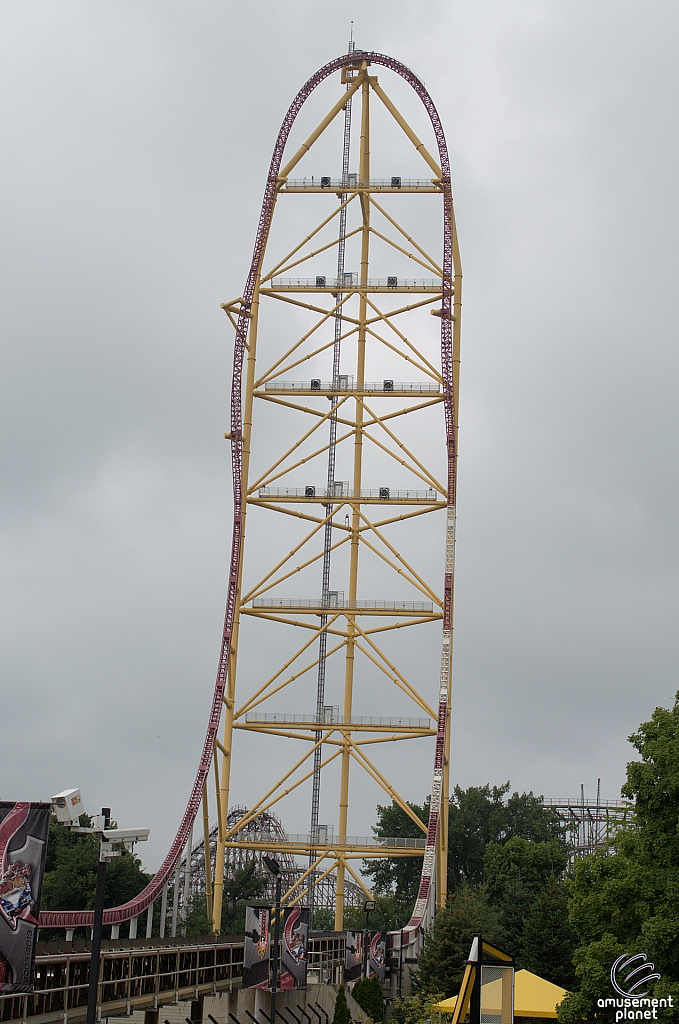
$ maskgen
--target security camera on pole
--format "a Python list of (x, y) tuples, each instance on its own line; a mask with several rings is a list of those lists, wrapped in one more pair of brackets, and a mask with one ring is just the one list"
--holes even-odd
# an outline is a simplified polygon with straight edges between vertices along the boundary
[(79, 789), (71, 789), (52, 797), (52, 807), (56, 817), (70, 832), (96, 835), (99, 839), (99, 853), (96, 880), (96, 889), (89, 976), (88, 999), (86, 1024), (95, 1024), (96, 1016), (106, 874), (108, 860), (121, 856), (125, 849), (132, 850), (135, 843), (148, 839), (150, 828), (110, 829), (111, 808), (102, 808), (101, 814), (94, 817), (94, 827), (80, 827), (80, 816), (85, 813)]

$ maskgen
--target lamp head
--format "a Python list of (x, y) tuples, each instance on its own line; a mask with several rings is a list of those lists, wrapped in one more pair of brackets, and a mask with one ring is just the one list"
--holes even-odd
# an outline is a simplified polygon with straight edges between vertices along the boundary
[(364, 903), (364, 911), (367, 913), (374, 912), (376, 905), (376, 901), (372, 899), (366, 899)]
[(268, 870), (276, 877), (280, 874), (280, 866), (278, 862), (271, 857), (265, 855), (263, 858), (264, 863)]

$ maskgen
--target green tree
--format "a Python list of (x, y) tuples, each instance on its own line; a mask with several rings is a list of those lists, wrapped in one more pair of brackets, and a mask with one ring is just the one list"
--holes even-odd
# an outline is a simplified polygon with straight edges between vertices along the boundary
[(381, 985), (377, 975), (371, 977), (359, 979), (353, 987), (352, 996), (358, 1004), (376, 1024), (380, 1024), (385, 1020), (384, 1001)]
[(605, 934), (600, 941), (591, 943), (578, 949), (574, 955), (575, 973), (579, 983), (579, 991), (571, 992), (557, 1008), (559, 1022), (563, 1024), (581, 1024), (599, 1019), (610, 1021), (611, 1017), (610, 1010), (597, 1013), (599, 999), (610, 998), (613, 994), (610, 983), (610, 970), (612, 964), (625, 950), (613, 935)]
[(500, 787), (469, 787), (466, 791), (456, 786), (450, 802), (449, 817), (449, 851), (448, 878), (449, 892), (465, 881), (474, 884), (481, 884), (484, 879), (486, 848), (490, 843), (501, 846), (516, 838), (536, 843), (553, 842), (565, 848), (564, 831), (554, 810), (544, 806), (543, 798), (532, 793), (513, 793), (506, 803), (504, 799), (510, 788), (508, 782)]
[[(503, 844), (515, 837), (535, 842), (555, 842), (565, 847), (563, 827), (555, 811), (544, 806), (543, 798), (532, 793), (514, 793), (506, 799), (511, 786), (509, 782), (501, 786), (469, 787), (466, 791), (456, 786), (449, 804), (449, 825), (448, 888), (451, 893), (466, 882), (477, 886), (483, 883), (485, 851), (488, 843)], [(392, 896), (401, 906), (400, 917), (408, 916), (417, 894), (421, 868), (421, 857), (388, 859), (364, 862), (363, 873), (372, 878), (374, 892), (384, 896)], [(372, 829), (377, 838), (397, 837), (423, 838), (423, 830), (393, 801), (391, 805), (377, 807), (377, 824)], [(428, 820), (430, 803), (428, 798), (422, 805), (408, 802), (408, 806), (425, 825)]]
[[(268, 879), (257, 871), (256, 861), (249, 861), (244, 868), (225, 876), (222, 903), (221, 935), (241, 936), (245, 928), (245, 909), (248, 902), (261, 898), (266, 891)], [(185, 931), (187, 936), (205, 936), (211, 934), (211, 924), (208, 917), (205, 896), (201, 895), (191, 903), (185, 924)]]
[(484, 860), (484, 870), (488, 899), (497, 906), (501, 902), (508, 885), (512, 880), (520, 880), (528, 892), (535, 893), (544, 886), (549, 879), (560, 876), (565, 869), (568, 862), (568, 853), (554, 840), (543, 842), (534, 842), (518, 837), (512, 837), (503, 845), (493, 843), (488, 845)]
[[(524, 936), (526, 921), (533, 912), (537, 900), (545, 889), (561, 876), (568, 862), (568, 855), (557, 839), (551, 839), (545, 842), (537, 842), (514, 836), (503, 844), (489, 843), (486, 848), (484, 866), (487, 899), (497, 908), (505, 934), (508, 952), (512, 953), (521, 967), (527, 966), (523, 960)], [(564, 942), (571, 936), (571, 929), (565, 920)], [(537, 964), (537, 946), (532, 947), (532, 963)]]
[[(403, 914), (407, 914), (416, 897), (419, 882), (422, 860), (420, 856), (368, 861), (363, 862), (363, 874), (373, 879), (372, 889), (378, 895), (394, 897), (401, 907)], [(421, 839), (425, 833), (397, 803), (393, 802), (390, 806), (377, 805), (377, 824), (372, 828), (376, 838), (383, 839), (392, 837)], [(421, 821), (426, 825), (429, 813), (428, 799), (422, 806), (408, 801), (408, 806)]]
[[(317, 931), (334, 931), (335, 914), (333, 909), (328, 908), (314, 908), (312, 928)], [(345, 922), (347, 919), (347, 915), (349, 908), (345, 906)]]
[(568, 919), (568, 893), (565, 884), (554, 877), (548, 880), (534, 899), (524, 922), (521, 939), (519, 966), (569, 990), (573, 988), (575, 983), (573, 957), (578, 945), (578, 936)]
[(518, 837), (535, 842), (548, 842), (555, 839), (565, 847), (567, 829), (562, 823), (557, 811), (550, 807), (545, 806), (543, 795), (535, 796), (532, 792), (524, 793), (514, 792), (507, 800), (505, 810), (505, 820), (502, 839), (506, 841), (514, 837)]
[(662, 977), (651, 988), (655, 996), (669, 995), (679, 999), (679, 848), (677, 823), (679, 819), (679, 697), (677, 693), (672, 709), (656, 708), (650, 721), (642, 724), (629, 739), (640, 755), (640, 760), (628, 763), (623, 795), (635, 802), (635, 818), (616, 838), (616, 852), (609, 858), (599, 854), (584, 859), (576, 865), (573, 879), (569, 881), (571, 921), (582, 943), (575, 956), (576, 974), (580, 981), (580, 998), (571, 997), (559, 1012), (563, 1021), (594, 1019), (596, 1008), (592, 1001), (603, 987), (607, 996), (611, 994), (606, 978), (615, 951), (647, 954)]
[(513, 877), (507, 883), (503, 890), (501, 897), (495, 904), (505, 935), (505, 949), (515, 957), (519, 966), (525, 966), (521, 961), (526, 917), (531, 911), (536, 895), (535, 890), (531, 888), (519, 877)]
[(336, 996), (333, 1019), (333, 1024), (351, 1024), (352, 1018), (347, 1003), (344, 985), (340, 985)]
[[(396, 897), (384, 896), (377, 896), (375, 900), (375, 910), (370, 913), (369, 922), (370, 931), (385, 931), (394, 930), (398, 927), (397, 920), (408, 920), (413, 901), (404, 901)], [(344, 922), (346, 928), (350, 930), (361, 931), (365, 929), (365, 913), (361, 907), (345, 906)], [(334, 916), (331, 928), (334, 928)]]
[(618, 852), (609, 857), (603, 852), (575, 861), (573, 877), (568, 882), (571, 898), (569, 909), (570, 919), (583, 943), (599, 941), (606, 934), (612, 934), (618, 941), (626, 944), (632, 942), (640, 935), (644, 921), (650, 916), (655, 899), (656, 886), (645, 862), (636, 855), (636, 835), (619, 840)]
[(245, 909), (248, 902), (263, 897), (268, 885), (268, 878), (258, 872), (257, 864), (254, 860), (246, 863), (245, 867), (225, 877), (224, 882), (222, 910), (222, 923), (221, 934), (228, 935), (241, 935), (245, 928)]
[(426, 934), (422, 951), (419, 956), (417, 969), (413, 977), (413, 985), (416, 992), (429, 993), (444, 993), (445, 998), (458, 992), (464, 970), (464, 962), (468, 957), (474, 932), (480, 932), (490, 941), (503, 946), (505, 937), (497, 909), (488, 903), (482, 891), (465, 885), (449, 898), (447, 906), (436, 915), (432, 928)]
[(201, 894), (191, 901), (188, 908), (188, 912), (185, 921), (185, 935), (193, 937), (205, 937), (210, 935), (212, 931), (211, 923), (208, 917), (205, 895)]
[(469, 787), (466, 791), (456, 786), (450, 800), (448, 837), (449, 845), (448, 870), (448, 889), (452, 892), (465, 883), (480, 885), (483, 879), (485, 849), (488, 843), (502, 841), (506, 822), (506, 810), (504, 798), (510, 787), (509, 782), (500, 787), (486, 785), (481, 787)]

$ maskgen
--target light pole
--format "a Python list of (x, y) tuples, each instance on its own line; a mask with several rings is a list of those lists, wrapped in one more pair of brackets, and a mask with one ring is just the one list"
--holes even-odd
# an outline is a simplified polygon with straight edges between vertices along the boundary
[(73, 833), (96, 835), (99, 840), (95, 901), (88, 985), (88, 999), (86, 1024), (95, 1024), (96, 1018), (100, 958), (107, 862), (112, 858), (121, 856), (125, 849), (132, 850), (136, 842), (148, 840), (150, 829), (144, 828), (110, 829), (111, 808), (102, 808), (101, 815), (94, 817), (94, 827), (80, 827), (80, 817), (85, 813), (79, 789), (66, 790), (52, 798), (52, 808), (57, 820)]
[(397, 917), (396, 924), (400, 931), (399, 961), (398, 974), (398, 997), (402, 998), (402, 971), (403, 963), (402, 959), (403, 953), (403, 921)]
[(270, 1024), (275, 1024), (277, 987), (278, 979), (278, 967), (280, 920), (281, 898), (281, 875), (279, 862), (268, 856), (264, 856), (263, 860), (267, 868), (275, 878), (276, 883), (274, 938), (274, 943), (272, 969), (272, 979), (270, 1013)]
[(366, 899), (364, 903), (365, 919), (364, 947), (363, 968), (363, 977), (367, 979), (368, 973), (368, 958), (369, 936), (369, 916), (371, 912), (375, 910), (376, 903), (375, 900)]
[[(95, 1024), (96, 1018), (97, 997), (104, 904), (106, 873), (108, 857), (104, 855), (104, 843), (100, 842), (98, 854), (95, 901), (91, 951), (89, 970), (88, 1001), (86, 1024)], [(111, 808), (102, 808), (101, 813), (103, 820), (103, 830), (107, 829), (110, 824)]]

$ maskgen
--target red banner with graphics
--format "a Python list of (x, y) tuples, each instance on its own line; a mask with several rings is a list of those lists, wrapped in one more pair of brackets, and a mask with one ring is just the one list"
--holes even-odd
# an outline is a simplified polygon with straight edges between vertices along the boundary
[(45, 862), (51, 805), (46, 803), (12, 802), (0, 801), (0, 993), (29, 992), (32, 987), (41, 893)]
[(246, 906), (244, 955), (242, 982), (242, 988), (268, 988), (269, 982), (270, 947), (270, 933), (271, 911), (269, 907), (256, 907)]
[(282, 964), (280, 986), (281, 990), (305, 989), (307, 984), (309, 913), (309, 908), (291, 907), (285, 909), (283, 927)]

